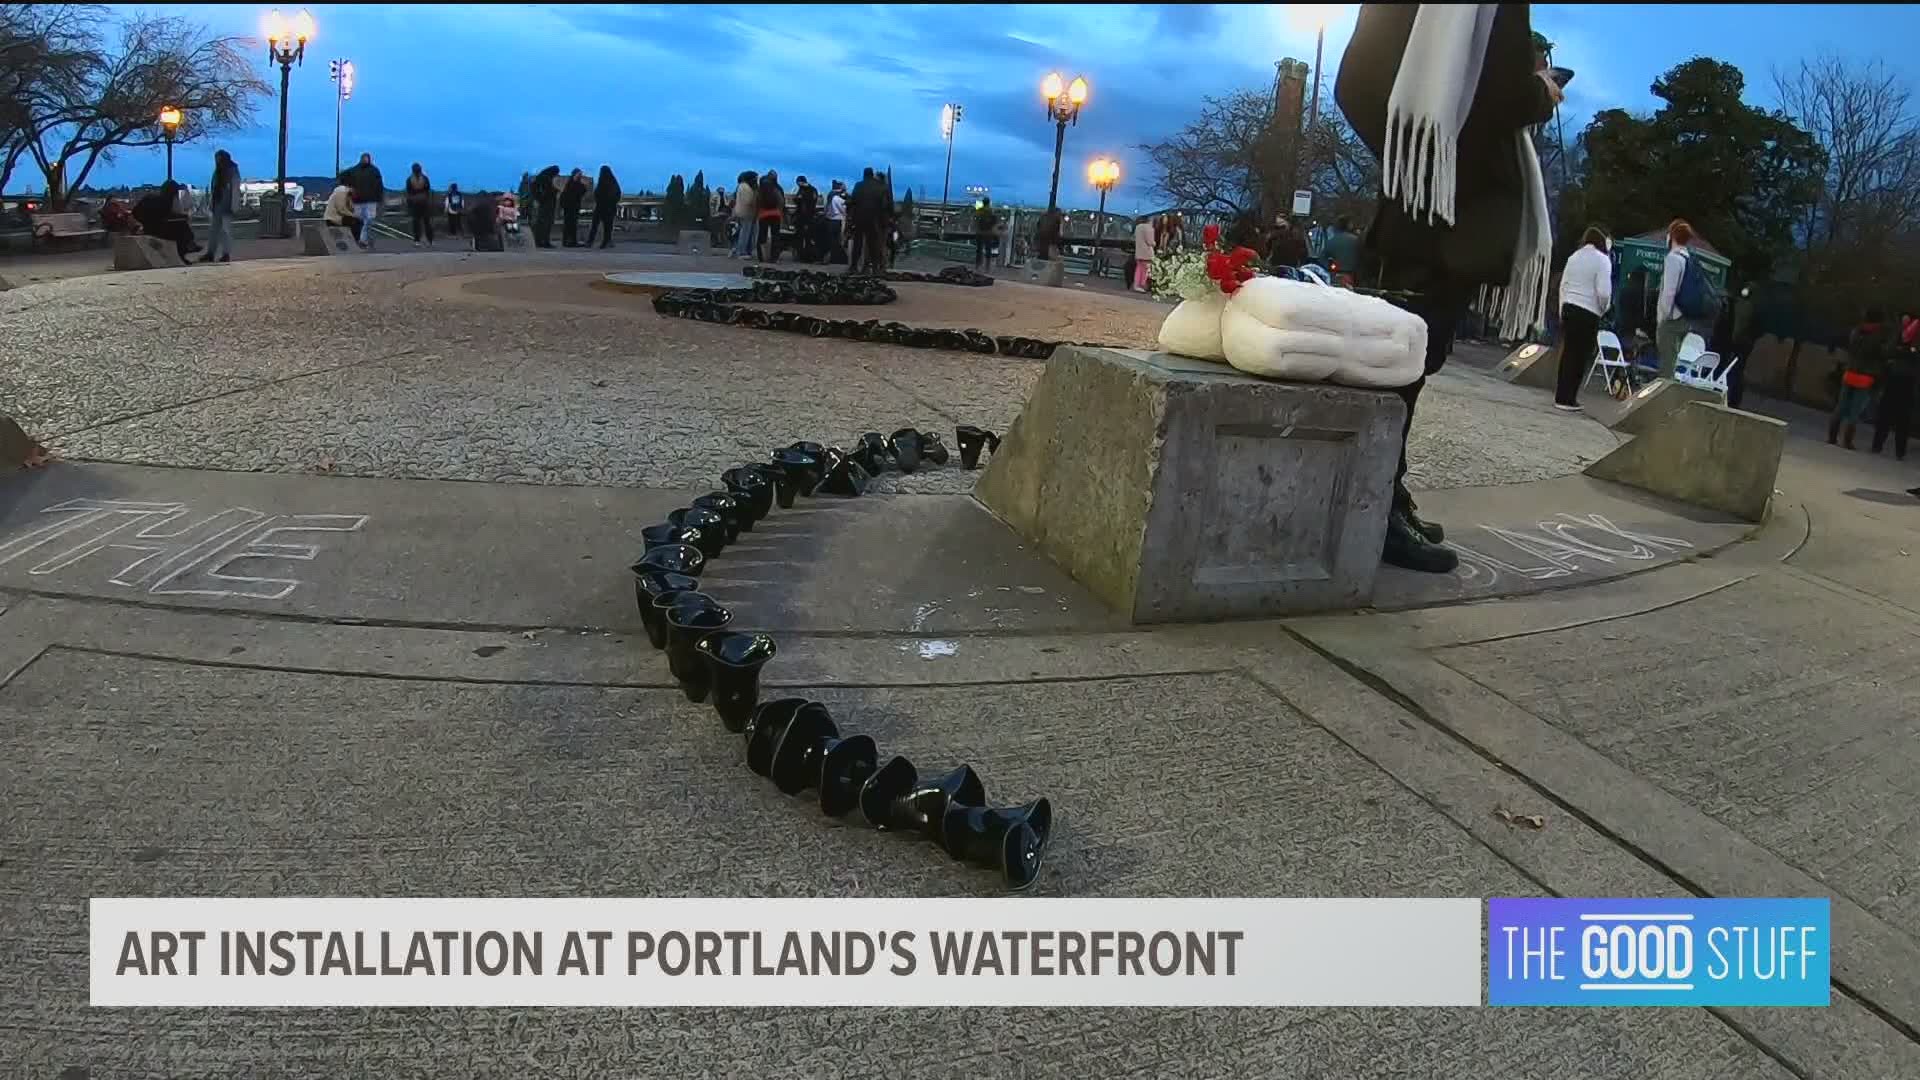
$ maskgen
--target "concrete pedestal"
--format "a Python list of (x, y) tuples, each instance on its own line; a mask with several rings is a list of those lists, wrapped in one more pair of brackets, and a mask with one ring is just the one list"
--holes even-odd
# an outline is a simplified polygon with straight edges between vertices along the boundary
[(1586, 474), (1755, 521), (1763, 520), (1774, 489), (1788, 426), (1782, 421), (1708, 402), (1690, 401), (1665, 413), (1641, 434), (1585, 469)]
[(1660, 378), (1648, 383), (1623, 402), (1620, 412), (1607, 425), (1616, 431), (1628, 434), (1640, 434), (1652, 430), (1672, 414), (1695, 402), (1714, 405), (1724, 404), (1722, 394), (1686, 385), (1670, 379)]
[(1496, 375), (1504, 381), (1530, 387), (1552, 390), (1556, 388), (1561, 352), (1560, 347), (1529, 343), (1515, 348), (1496, 370)]
[(1140, 351), (1066, 347), (1057, 351), (976, 488), (979, 500), (1029, 542), (1135, 623), (1265, 616), (1363, 606), (1369, 602), (1379, 559), (1405, 412), (1400, 398), (1389, 392), (1257, 379), (1215, 363)]
[(340, 226), (326, 225), (317, 221), (303, 221), (300, 225), (304, 254), (313, 255), (347, 254), (357, 252), (359, 248), (351, 230)]
[(144, 270), (186, 266), (174, 241), (152, 236), (116, 233), (113, 240), (114, 270)]

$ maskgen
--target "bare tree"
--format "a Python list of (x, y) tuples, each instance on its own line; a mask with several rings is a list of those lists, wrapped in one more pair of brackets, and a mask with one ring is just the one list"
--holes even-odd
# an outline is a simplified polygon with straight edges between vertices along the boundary
[(25, 153), (38, 116), (57, 115), (62, 102), (72, 99), (94, 60), (94, 39), (88, 28), (101, 17), (103, 9), (95, 5), (61, 4), (0, 4), (0, 190), (4, 190), (20, 157)]
[(176, 105), (185, 116), (178, 138), (185, 140), (239, 128), (250, 120), (256, 99), (270, 94), (267, 84), (255, 74), (243, 51), (249, 44), (245, 39), (210, 37), (205, 28), (179, 18), (135, 14), (121, 23), (114, 46), (95, 49), (80, 76), (52, 88), (30, 114), (24, 148), (46, 178), (48, 201), (54, 209), (63, 209), (70, 191), (82, 186), (94, 166), (121, 148), (152, 146), (164, 141), (156, 117), (164, 105)]
[(1809, 246), (1833, 246), (1867, 232), (1892, 236), (1920, 223), (1920, 135), (1907, 86), (1879, 61), (1857, 62), (1829, 55), (1800, 63), (1795, 70), (1774, 72), (1775, 90), (1783, 108), (1827, 153), (1828, 161), (1823, 192), (1807, 216), (1805, 239)]
[[(1271, 128), (1272, 104), (1269, 94), (1244, 89), (1222, 98), (1207, 97), (1200, 117), (1169, 139), (1141, 146), (1157, 169), (1152, 188), (1180, 208), (1216, 212), (1228, 217), (1259, 208), (1266, 193), (1291, 182), (1292, 137)], [(1316, 193), (1316, 210), (1365, 220), (1374, 202), (1379, 182), (1378, 164), (1332, 103), (1330, 94), (1319, 115), (1309, 123), (1302, 141), (1305, 183)]]
[(1152, 188), (1176, 206), (1231, 217), (1258, 206), (1263, 190), (1263, 180), (1272, 152), (1269, 140), (1270, 102), (1265, 94), (1243, 89), (1223, 98), (1207, 97), (1200, 117), (1174, 136), (1157, 143), (1141, 145), (1156, 169)]

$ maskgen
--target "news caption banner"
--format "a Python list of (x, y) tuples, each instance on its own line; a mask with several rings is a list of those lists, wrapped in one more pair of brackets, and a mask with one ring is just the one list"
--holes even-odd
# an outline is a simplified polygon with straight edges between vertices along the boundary
[(90, 901), (90, 1002), (96, 1006), (944, 1006), (979, 1005), (1192, 1006), (1473, 1006), (1482, 1003), (1482, 902), (1476, 899), (1041, 899), (997, 902), (961, 899), (95, 898)]
[(1830, 1002), (1830, 902), (1826, 899), (1528, 899), (1490, 899), (1488, 906), (1488, 998), (1491, 1005), (1580, 1005), (1827, 1006)]

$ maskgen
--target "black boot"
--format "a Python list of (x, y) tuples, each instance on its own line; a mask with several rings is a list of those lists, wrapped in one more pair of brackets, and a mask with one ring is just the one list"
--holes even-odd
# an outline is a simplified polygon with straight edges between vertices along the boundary
[(1392, 511), (1389, 516), (1381, 560), (1389, 565), (1427, 573), (1450, 573), (1458, 566), (1458, 555), (1450, 549), (1430, 542), (1411, 525), (1403, 511)]
[(1425, 521), (1416, 514), (1417, 507), (1408, 489), (1401, 483), (1396, 481), (1393, 506), (1394, 510), (1405, 517), (1409, 525), (1429, 543), (1438, 544), (1444, 541), (1445, 533), (1442, 525)]

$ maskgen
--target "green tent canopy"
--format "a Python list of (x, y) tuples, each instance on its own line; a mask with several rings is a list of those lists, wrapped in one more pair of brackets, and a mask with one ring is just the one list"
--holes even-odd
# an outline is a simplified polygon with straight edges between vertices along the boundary
[[(1623, 281), (1635, 268), (1647, 271), (1647, 287), (1651, 292), (1660, 288), (1665, 256), (1669, 249), (1665, 229), (1659, 229), (1637, 236), (1615, 240), (1611, 248), (1617, 280)], [(1696, 232), (1690, 245), (1709, 283), (1724, 295), (1731, 261)]]

